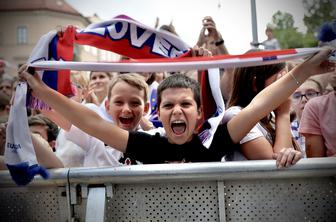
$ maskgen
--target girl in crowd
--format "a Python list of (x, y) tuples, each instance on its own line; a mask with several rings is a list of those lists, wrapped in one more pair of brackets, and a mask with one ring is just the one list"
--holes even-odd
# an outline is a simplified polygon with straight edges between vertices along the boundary
[[(234, 152), (233, 157), (228, 158), (234, 160), (251, 159), (272, 159), (274, 155), (280, 152), (285, 147), (294, 147), (292, 141), (290, 130), (290, 117), (289, 112), (290, 104), (290, 100), (288, 99), (274, 110), (275, 122), (273, 120), (273, 115), (270, 113), (262, 118), (250, 131), (247, 135), (240, 140), (239, 151)], [(250, 103), (257, 94), (265, 88), (270, 85), (283, 75), (285, 64), (283, 63), (278, 64), (250, 67), (238, 68), (235, 69), (233, 75), (233, 87), (228, 106), (229, 108), (225, 113), (223, 121), (228, 122)], [(293, 158), (293, 161), (286, 161), (287, 164), (295, 164), (302, 156), (301, 152), (298, 150), (287, 158)], [(286, 148), (290, 150), (294, 148)]]
[(322, 85), (316, 80), (312, 78), (309, 78), (293, 93), (291, 97), (292, 101), (292, 110), (293, 110), (295, 114), (295, 118), (291, 123), (291, 128), (294, 138), (298, 143), (305, 157), (305, 140), (303, 136), (299, 133), (299, 127), (303, 110), (304, 110), (306, 103), (312, 98), (322, 95), (323, 90), (322, 89)]

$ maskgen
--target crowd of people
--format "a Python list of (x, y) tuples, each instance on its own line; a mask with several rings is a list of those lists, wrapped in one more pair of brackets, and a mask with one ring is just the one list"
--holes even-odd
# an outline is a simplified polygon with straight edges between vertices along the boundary
[[(203, 117), (199, 78), (197, 74), (175, 73), (122, 73), (90, 72), (88, 76), (80, 72), (71, 72), (72, 90), (76, 96), (69, 99), (47, 87), (36, 74), (29, 75), (26, 64), (20, 67), (16, 78), (4, 74), (1, 67), (0, 90), (0, 155), (4, 155), (6, 126), (16, 81), (27, 81), (35, 96), (47, 103), (53, 110), (28, 110), (28, 120), (34, 147), (39, 164), (47, 168), (72, 167), (88, 167), (114, 166), (133, 164), (251, 160), (275, 159), (278, 168), (291, 166), (303, 158), (336, 156), (336, 80), (335, 63), (326, 62), (331, 51), (331, 48), (325, 48), (310, 58), (302, 61), (221, 70), (221, 91), (227, 109), (209, 148), (205, 148), (197, 135), (197, 129)], [(208, 16), (202, 20), (202, 26), (196, 46), (192, 50), (199, 56), (206, 56), (228, 54), (223, 37), (212, 18)], [(271, 29), (267, 27), (266, 32), (268, 39), (261, 44), (267, 49), (280, 49)], [(175, 28), (171, 24), (160, 28), (177, 35)], [(0, 162), (0, 169), (7, 169), (2, 158)]]

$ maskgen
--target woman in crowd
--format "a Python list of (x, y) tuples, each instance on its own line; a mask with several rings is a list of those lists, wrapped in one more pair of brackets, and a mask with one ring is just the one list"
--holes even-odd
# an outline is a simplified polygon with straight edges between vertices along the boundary
[[(290, 117), (289, 113), (290, 105), (290, 100), (288, 99), (274, 110), (274, 117), (271, 112), (252, 128), (244, 138), (240, 140), (239, 150), (235, 151), (233, 156), (228, 158), (232, 160), (238, 160), (247, 159), (251, 160), (262, 159), (271, 159), (285, 147), (289, 147), (285, 149), (293, 149), (294, 145), (292, 141), (290, 130)], [(225, 113), (223, 121), (228, 122), (235, 116), (245, 107), (249, 104), (258, 93), (281, 77), (284, 73), (285, 64), (282, 63), (277, 64), (251, 67), (235, 68), (233, 75), (233, 87), (230, 99), (228, 104), (229, 108)], [(302, 156), (301, 152), (298, 150), (292, 153), (294, 154), (287, 157), (294, 160), (285, 162), (295, 164)]]

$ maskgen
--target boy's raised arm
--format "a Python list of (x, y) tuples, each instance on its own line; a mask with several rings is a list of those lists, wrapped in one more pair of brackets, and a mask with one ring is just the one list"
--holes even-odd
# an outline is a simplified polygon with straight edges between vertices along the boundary
[(69, 131), (72, 125), (70, 121), (69, 120), (65, 118), (61, 115), (53, 110), (40, 110), (41, 113), (49, 119), (55, 123), (64, 130), (67, 131)]
[(44, 84), (36, 73), (33, 75), (29, 74), (26, 70), (28, 66), (25, 65), (19, 68), (19, 77), (27, 81), (32, 90), (34, 95), (48, 104), (52, 108), (66, 118), (72, 123), (79, 128), (85, 132), (103, 141), (107, 144), (122, 152), (125, 152), (127, 144), (128, 138), (128, 131), (119, 128), (108, 122), (104, 120), (97, 114), (93, 111), (86, 107), (72, 100), (53, 90)]
[(308, 59), (303, 63), (299, 65), (281, 78), (263, 90), (256, 96), (254, 98), (249, 105), (245, 108), (237, 115), (228, 122), (228, 130), (233, 141), (237, 143), (248, 133), (257, 122), (272, 111), (287, 99), (298, 87), (302, 83), (311, 76), (318, 74), (326, 73), (331, 71), (335, 71), (335, 63), (328, 62), (327, 60), (332, 50), (331, 48), (324, 48), (318, 53)]

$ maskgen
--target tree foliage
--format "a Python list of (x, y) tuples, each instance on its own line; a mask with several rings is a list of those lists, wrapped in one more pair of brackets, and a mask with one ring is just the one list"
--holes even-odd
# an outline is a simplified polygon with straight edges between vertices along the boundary
[(292, 15), (288, 13), (284, 13), (280, 11), (278, 11), (273, 15), (272, 20), (272, 24), (269, 25), (273, 28), (275, 37), (277, 38), (280, 44), (281, 48), (285, 49), (288, 48), (298, 48), (307, 47), (305, 44), (306, 40), (304, 40), (305, 38), (304, 34), (298, 31), (296, 27), (294, 27), (294, 20)]
[(278, 11), (273, 15), (272, 20), (272, 24), (269, 25), (273, 27), (275, 36), (278, 40), (282, 48), (291, 48), (314, 47), (317, 45), (317, 40), (315, 34), (320, 26), (325, 22), (329, 22), (336, 19), (336, 0), (303, 0), (303, 6), (305, 10), (305, 14), (303, 19), (304, 23), (307, 28), (307, 32), (303, 33), (299, 32), (295, 26), (294, 28), (294, 21), (293, 17), (290, 13)]
[(325, 22), (329, 22), (335, 19), (336, 19), (336, 1), (334, 0), (303, 0), (303, 5), (305, 9), (305, 13), (303, 21), (307, 28), (307, 33), (315, 33), (321, 25)]

